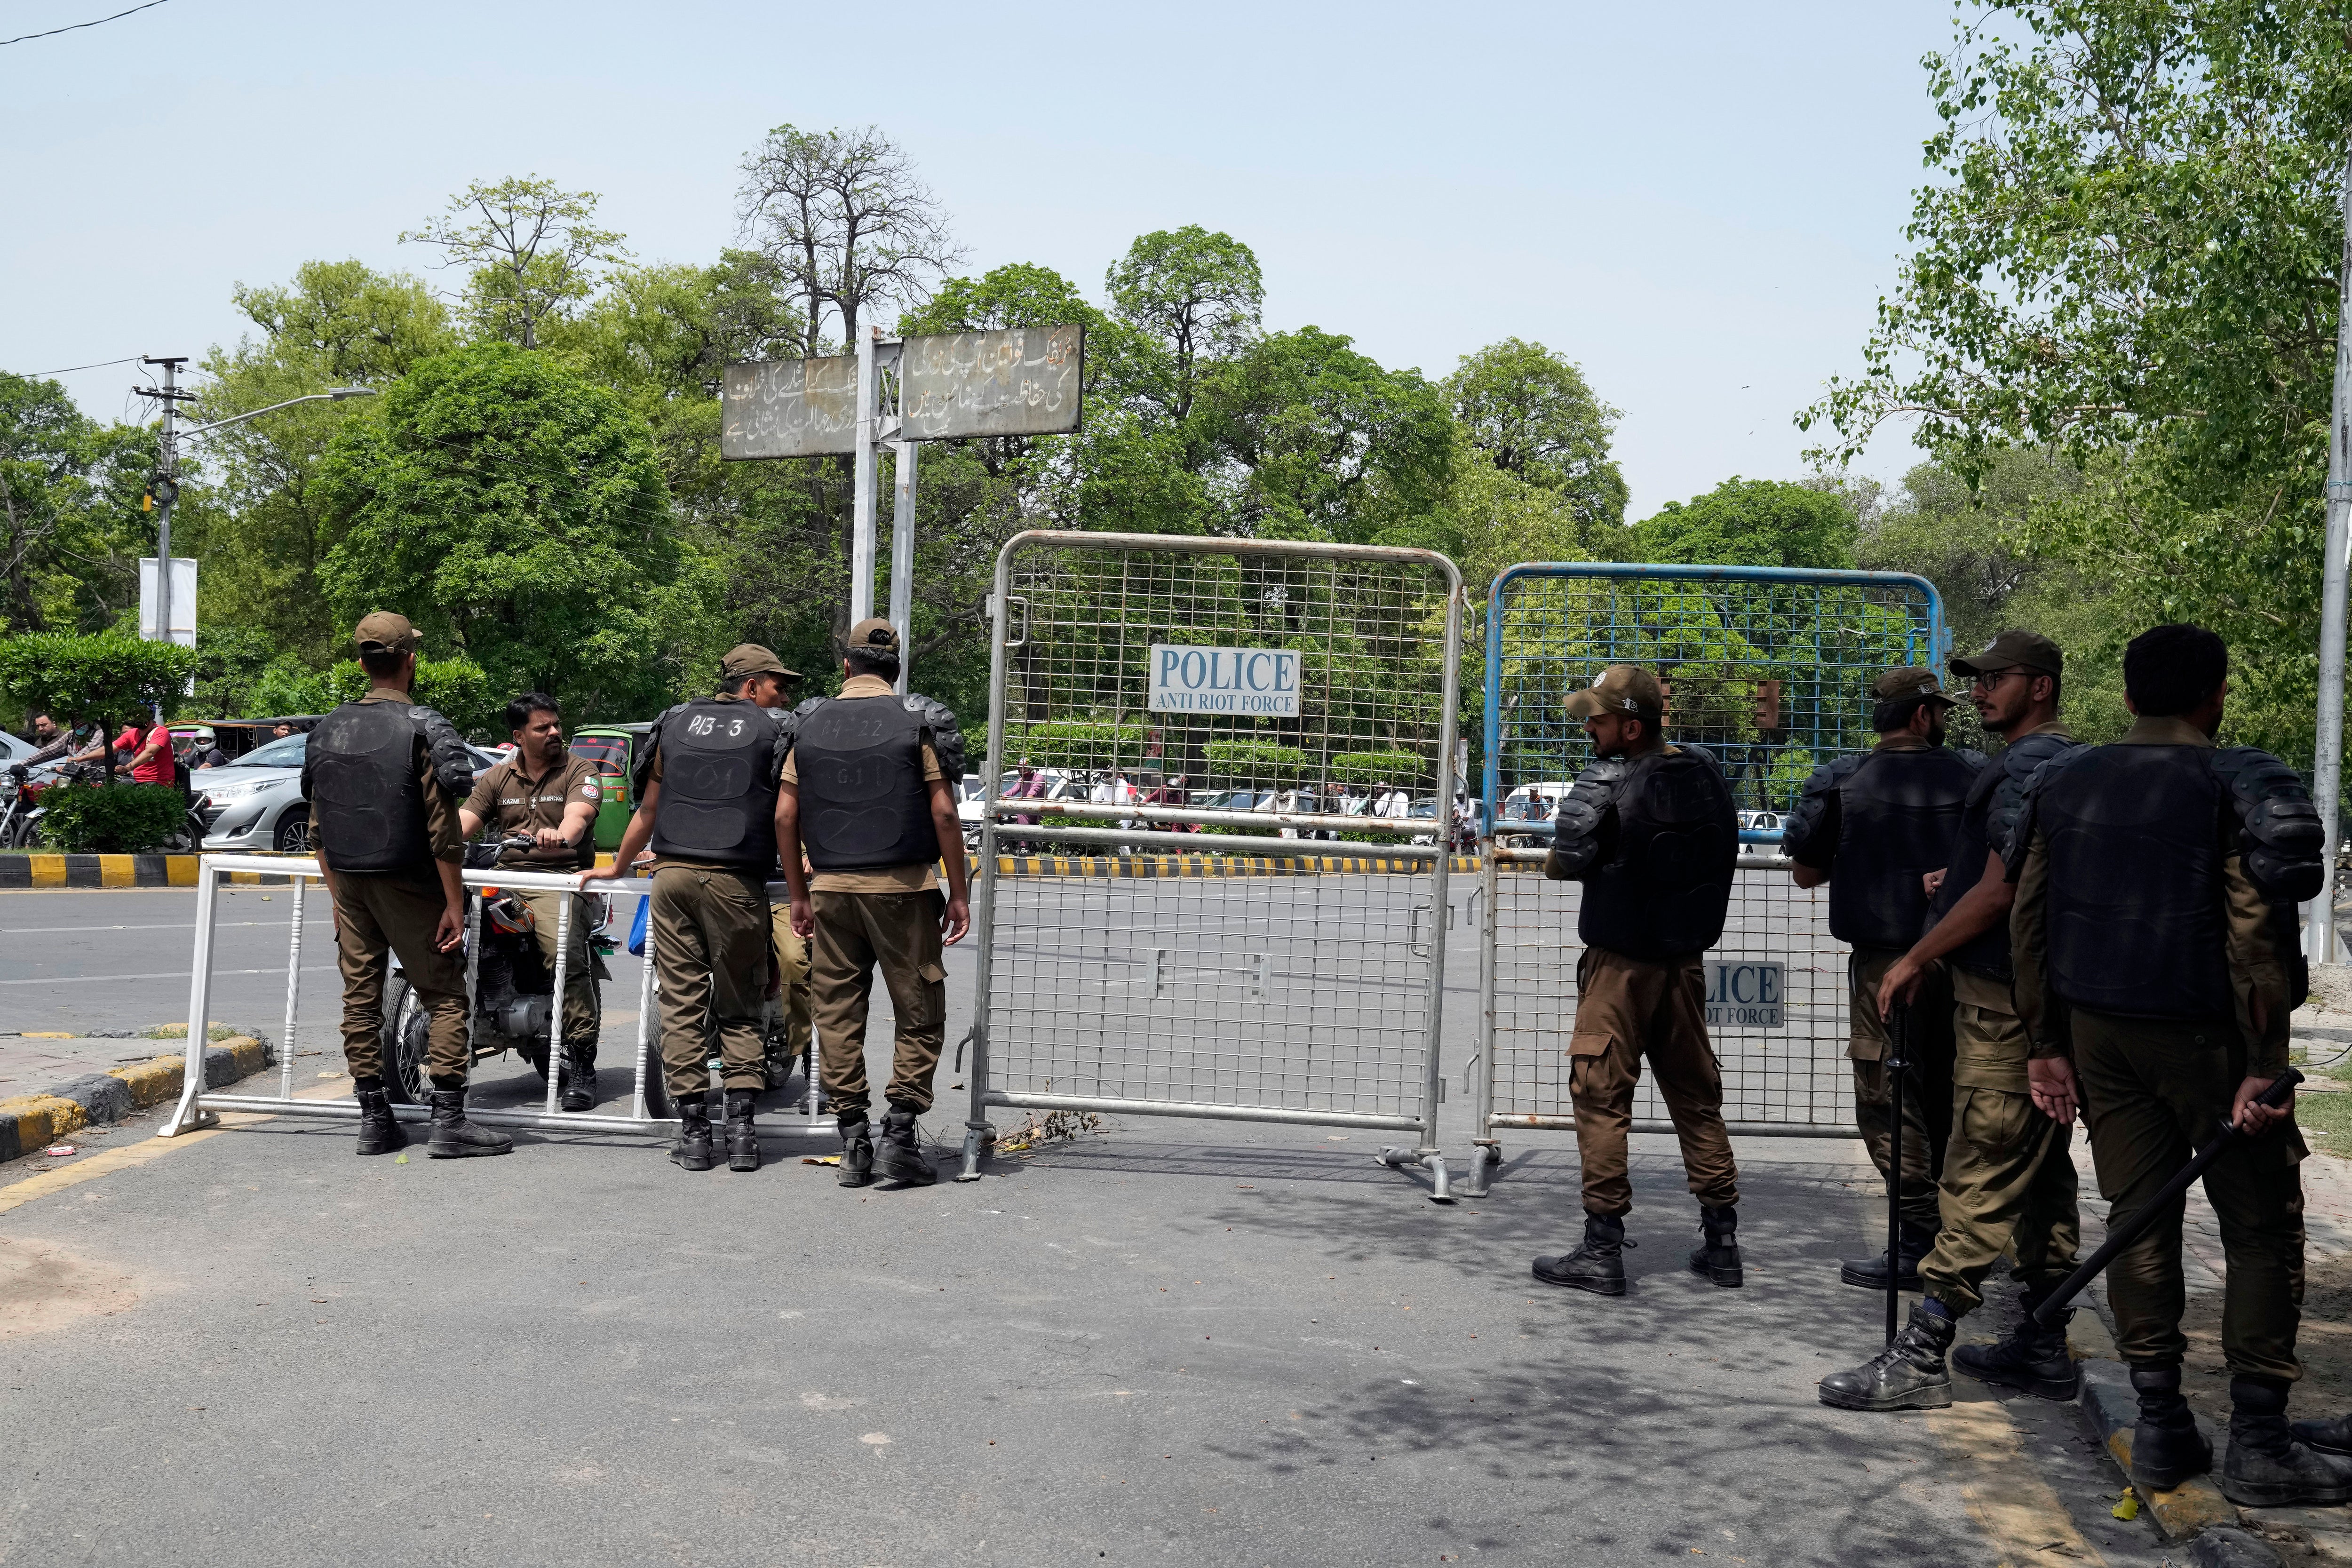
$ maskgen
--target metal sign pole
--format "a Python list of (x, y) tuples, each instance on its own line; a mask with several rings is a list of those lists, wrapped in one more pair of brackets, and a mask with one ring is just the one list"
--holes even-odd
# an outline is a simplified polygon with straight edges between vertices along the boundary
[(915, 542), (917, 442), (902, 439), (890, 442), (895, 460), (892, 574), (888, 615), (900, 638), (900, 668), (896, 689), (903, 696), (910, 689), (911, 651), (911, 581), (915, 559)]
[(878, 381), (876, 351), (878, 329), (869, 328), (856, 344), (856, 397), (855, 427), (853, 534), (848, 618), (851, 626), (872, 616), (874, 577), (877, 556), (877, 492), (878, 486), (878, 455), (876, 438), (876, 408)]
[(2305, 950), (2310, 963), (2335, 962), (2333, 910), (2336, 859), (2341, 827), (2339, 821), (2346, 646), (2347, 535), (2352, 533), (2352, 154), (2347, 157), (2341, 199), (2346, 235), (2339, 267), (2339, 316), (2334, 379), (2331, 440), (2326, 497), (2326, 529), (2314, 776), (2315, 802), (2324, 829), (2327, 881), (2308, 909)]

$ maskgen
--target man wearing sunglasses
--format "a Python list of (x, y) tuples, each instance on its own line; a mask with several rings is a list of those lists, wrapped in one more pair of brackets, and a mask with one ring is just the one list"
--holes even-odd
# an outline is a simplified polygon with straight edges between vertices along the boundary
[(1970, 680), (1969, 697), (1986, 731), (2005, 742), (1969, 789), (1945, 870), (1927, 875), (1929, 929), (1885, 973), (1874, 999), (1883, 1018), (1897, 1005), (1916, 1005), (1936, 969), (1949, 973), (1953, 1100), (1935, 1244), (1915, 1265), (1926, 1301), (1893, 1346), (1861, 1366), (1822, 1380), (1821, 1401), (1838, 1407), (1877, 1411), (1940, 1407), (1952, 1403), (1946, 1357), (1959, 1319), (1981, 1304), (1981, 1281), (2007, 1250), (2015, 1255), (2014, 1275), (2025, 1288), (2026, 1316), (2007, 1340), (1990, 1347), (1965, 1346), (1953, 1356), (1970, 1375), (2055, 1399), (2074, 1398), (2079, 1377), (2066, 1349), (2065, 1317), (2048, 1329), (2034, 1323), (2031, 1310), (2074, 1268), (2079, 1225), (2070, 1128), (2036, 1110), (2028, 1086), (2029, 1043), (2012, 994), (2010, 916), (2016, 891), (2004, 865), (2029, 783), (2042, 765), (2078, 746), (2058, 721), (2063, 657), (2055, 643), (2033, 632), (2003, 631), (1977, 654), (1952, 658), (1949, 668)]

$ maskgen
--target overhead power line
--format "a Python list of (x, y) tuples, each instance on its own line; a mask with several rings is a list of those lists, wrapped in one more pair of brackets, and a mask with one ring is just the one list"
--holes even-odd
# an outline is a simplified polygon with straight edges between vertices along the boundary
[(148, 0), (146, 3), (110, 16), (67, 26), (22, 36), (0, 41), (0, 47), (16, 43), (47, 37), (105, 24), (165, 4), (168, 0)]
[(141, 356), (129, 356), (118, 360), (31, 373), (8, 373), (21, 375), (25, 379), (33, 379), (96, 368), (100, 368), (135, 362)]

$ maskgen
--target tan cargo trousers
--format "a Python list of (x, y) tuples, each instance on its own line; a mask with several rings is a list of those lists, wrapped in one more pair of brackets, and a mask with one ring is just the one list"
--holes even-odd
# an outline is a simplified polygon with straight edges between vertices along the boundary
[(332, 884), (339, 963), (344, 992), (341, 1026), (348, 1068), (355, 1079), (383, 1077), (383, 1005), (391, 953), (398, 953), (404, 973), (429, 1016), (428, 1072), (443, 1088), (463, 1085), (471, 1064), (463, 948), (442, 953), (433, 941), (446, 902), (438, 873), (428, 864), (415, 871), (379, 873), (337, 872)]
[(1706, 1031), (1704, 963), (1698, 955), (1661, 962), (1638, 961), (1602, 949), (1587, 948), (1578, 963), (1578, 998), (1570, 1047), (1571, 1086), (1586, 1212), (1605, 1216), (1622, 1215), (1633, 1206), (1626, 1147), (1643, 1059), (1647, 1058), (1680, 1140), (1688, 1188), (1704, 1206), (1727, 1207), (1738, 1202), (1736, 1161), (1721, 1114), (1722, 1079)]
[(940, 920), (945, 906), (944, 894), (931, 890), (886, 893), (812, 891), (814, 929), (812, 973), (824, 1091), (835, 1113), (854, 1117), (871, 1104), (864, 1047), (875, 967), (880, 966), (896, 1017), (892, 1078), (886, 1091), (887, 1102), (929, 1110), (945, 1031), (945, 977)]
[(657, 868), (652, 881), (649, 931), (660, 994), (661, 1050), (667, 1086), (672, 1096), (708, 1091), (708, 1039), (714, 1025), (719, 1043), (725, 1089), (761, 1091), (766, 1086), (761, 1016), (772, 954), (771, 912), (763, 877), (725, 868), (671, 865)]

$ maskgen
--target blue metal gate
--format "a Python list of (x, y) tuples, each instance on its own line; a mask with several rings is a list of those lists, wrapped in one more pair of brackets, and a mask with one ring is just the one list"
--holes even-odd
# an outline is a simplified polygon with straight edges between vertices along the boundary
[[(1706, 745), (1724, 764), (1741, 814), (1742, 855), (1725, 936), (1710, 961), (1781, 964), (1785, 988), (1777, 1016), (1727, 1008), (1709, 1030), (1726, 1078), (1725, 1116), (1735, 1134), (1852, 1136), (1853, 1103), (1847, 1064), (1847, 949), (1828, 935), (1825, 896), (1795, 888), (1777, 847), (1781, 823), (1816, 765), (1874, 745), (1872, 679), (1904, 664), (1940, 667), (1949, 648), (1939, 595), (1926, 579), (1896, 573), (1574, 562), (1513, 565), (1492, 584), (1485, 629), (1483, 817), (1486, 837), (1480, 919), (1481, 1038), (1468, 1084), (1478, 1121), (1468, 1192), (1479, 1194), (1500, 1160), (1499, 1128), (1573, 1129), (1568, 1049), (1574, 1015), (1579, 885), (1545, 880), (1539, 869), (1559, 797), (1592, 757), (1580, 721), (1563, 713), (1564, 700), (1615, 663), (1651, 668), (1666, 686), (1669, 737)], [(1646, 1079), (1636, 1107), (1637, 1131), (1671, 1130)]]

